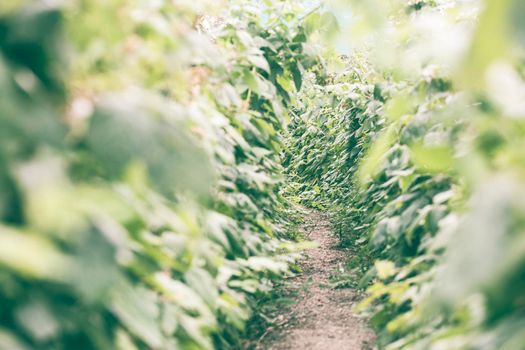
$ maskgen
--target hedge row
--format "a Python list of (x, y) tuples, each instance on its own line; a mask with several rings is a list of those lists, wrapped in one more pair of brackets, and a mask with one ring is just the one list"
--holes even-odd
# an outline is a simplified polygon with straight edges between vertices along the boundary
[(227, 6), (215, 1), (164, 1), (82, 0), (67, 2), (33, 1), (1, 1), (0, 9), (0, 349), (206, 349), (235, 347), (250, 315), (251, 300), (272, 287), (272, 280), (286, 274), (294, 246), (285, 240), (288, 221), (285, 202), (278, 193), (282, 182), (279, 131), (285, 122), (292, 93), (301, 87), (302, 72), (319, 62), (316, 54), (306, 41), (315, 28), (300, 26), (306, 12), (299, 3), (274, 1), (230, 1)]
[[(309, 76), (296, 107), (287, 142), (290, 152), (287, 160), (288, 170), (303, 201), (331, 210), (335, 229), (353, 253), (347, 264), (346, 284), (367, 289), (368, 296), (358, 308), (370, 317), (371, 324), (378, 330), (378, 345), (386, 349), (518, 349), (524, 347), (525, 233), (524, 173), (525, 108), (521, 93), (525, 86), (523, 58), (523, 23), (516, 18), (525, 8), (519, 1), (488, 0), (478, 4), (450, 1), (401, 1), (391, 8), (372, 11), (373, 6), (357, 1), (354, 8), (360, 19), (380, 27), (382, 11), (386, 13), (384, 27), (371, 49), (332, 62), (338, 69), (324, 82)], [(360, 280), (351, 280), (356, 273)]]

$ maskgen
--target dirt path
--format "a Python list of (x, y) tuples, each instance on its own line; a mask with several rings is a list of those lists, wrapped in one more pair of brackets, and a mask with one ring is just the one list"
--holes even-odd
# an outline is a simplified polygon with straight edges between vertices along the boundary
[(366, 322), (353, 312), (352, 308), (358, 301), (358, 294), (352, 289), (334, 289), (329, 286), (331, 276), (337, 276), (342, 269), (348, 253), (337, 248), (338, 239), (331, 234), (328, 216), (312, 210), (306, 219), (303, 229), (309, 239), (315, 241), (319, 244), (318, 248), (307, 251), (301, 265), (304, 272), (293, 278), (285, 287), (287, 293), (295, 295), (295, 302), (287, 307), (278, 310), (276, 315), (272, 315), (274, 320), (274, 329), (269, 329), (254, 348), (261, 350), (361, 350), (373, 349), (374, 333), (367, 326)]

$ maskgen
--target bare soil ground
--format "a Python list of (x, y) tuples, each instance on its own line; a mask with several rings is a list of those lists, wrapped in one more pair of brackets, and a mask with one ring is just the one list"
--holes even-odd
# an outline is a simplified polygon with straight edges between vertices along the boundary
[(292, 278), (285, 284), (283, 293), (293, 297), (292, 304), (279, 309), (272, 315), (273, 323), (251, 348), (259, 350), (314, 350), (318, 349), (327, 350), (363, 350), (374, 349), (374, 332), (367, 326), (367, 322), (353, 312), (353, 307), (359, 300), (359, 295), (355, 290), (347, 288), (335, 289), (330, 286), (330, 276), (337, 276), (341, 272), (348, 253), (337, 247), (338, 239), (332, 235), (329, 221), (326, 215), (312, 210), (308, 216), (302, 228), (309, 239), (318, 243), (318, 248), (307, 251), (303, 260), (300, 264), (303, 272)]

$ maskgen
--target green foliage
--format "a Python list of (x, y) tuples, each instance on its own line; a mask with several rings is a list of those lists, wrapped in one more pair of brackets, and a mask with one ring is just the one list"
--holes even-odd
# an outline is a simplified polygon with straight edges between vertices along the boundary
[(2, 1), (0, 8), (0, 231), (0, 349), (208, 349), (235, 346), (250, 314), (252, 300), (271, 289), (272, 281), (286, 273), (294, 260), (293, 245), (286, 240), (289, 221), (285, 200), (279, 195), (282, 179), (278, 152), (282, 147), (279, 132), (287, 118), (286, 108), (301, 85), (304, 71), (319, 62), (316, 52), (307, 49), (309, 34), (300, 24), (306, 11), (297, 3), (276, 1), (231, 3), (176, 1), (76, 0), (62, 6), (39, 1)]
[(394, 1), (383, 7), (373, 1), (355, 1), (352, 8), (357, 14), (349, 31), (355, 40), (366, 37), (368, 49), (356, 50), (347, 58), (333, 60), (327, 65), (336, 67), (326, 82), (310, 78), (304, 86), (296, 105), (288, 136), (286, 165), (297, 190), (307, 204), (325, 207), (333, 213), (334, 225), (343, 242), (358, 255), (349, 262), (362, 276), (358, 286), (368, 289), (368, 296), (359, 307), (378, 331), (378, 345), (386, 349), (523, 349), (523, 279), (525, 268), (523, 247), (525, 211), (523, 205), (524, 164), (522, 153), (525, 138), (523, 101), (515, 91), (524, 91), (522, 23), (511, 19), (524, 8), (519, 1), (489, 1), (485, 3), (447, 1)]
[[(297, 238), (290, 200), (331, 211), (335, 230), (354, 255), (345, 265), (359, 273), (331, 277), (331, 287), (366, 287), (369, 296), (360, 305), (378, 331), (379, 347), (390, 349), (519, 349), (524, 348), (525, 194), (525, 86), (523, 4), (520, 0), (413, 0), (332, 2), (334, 15), (295, 1), (150, 1), (100, 0), (49, 1), (3, 0), (0, 5), (0, 349), (187, 349), (236, 348), (255, 304), (271, 289), (275, 280), (292, 270), (298, 247), (286, 239)], [(327, 49), (321, 44), (340, 30), (336, 51)], [(348, 57), (336, 52), (351, 43)]]

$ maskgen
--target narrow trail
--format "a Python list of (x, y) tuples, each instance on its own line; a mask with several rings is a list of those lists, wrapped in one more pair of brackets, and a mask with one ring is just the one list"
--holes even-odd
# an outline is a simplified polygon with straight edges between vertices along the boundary
[(307, 251), (301, 265), (303, 272), (295, 277), (284, 287), (288, 293), (296, 295), (294, 303), (277, 311), (275, 326), (267, 332), (254, 349), (263, 350), (362, 350), (373, 349), (374, 333), (367, 325), (366, 321), (361, 318), (352, 311), (353, 307), (359, 300), (359, 295), (355, 290), (347, 288), (341, 289), (334, 289), (329, 286), (331, 276), (337, 275), (348, 257), (346, 252), (337, 247), (338, 239), (332, 235), (329, 221), (327, 215), (312, 210), (308, 215), (302, 228), (309, 239), (318, 243), (318, 248)]

